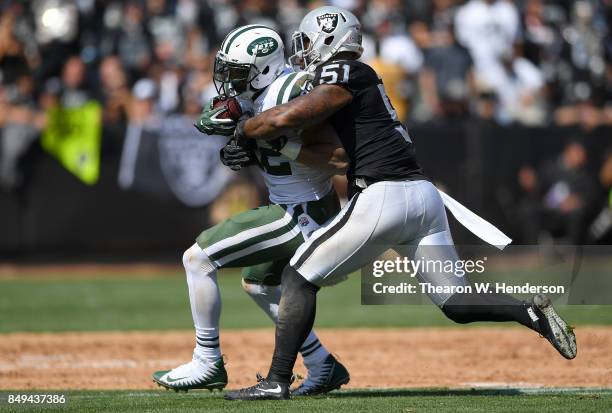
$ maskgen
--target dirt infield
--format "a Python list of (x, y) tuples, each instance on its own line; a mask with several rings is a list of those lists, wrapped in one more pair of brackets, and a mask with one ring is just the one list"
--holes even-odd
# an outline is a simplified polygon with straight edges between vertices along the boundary
[[(568, 362), (559, 356), (545, 340), (526, 330), (511, 328), (439, 329), (369, 329), (323, 330), (319, 332), (323, 342), (340, 357), (350, 370), (352, 379), (349, 387), (420, 387), (443, 386), (453, 387), (512, 386), (612, 387), (612, 328), (586, 327), (577, 329), (579, 351), (577, 359)], [(149, 377), (153, 370), (173, 368), (191, 357), (193, 338), (192, 332), (126, 332), (41, 334), (18, 333), (0, 335), (0, 389), (145, 389), (154, 387)], [(254, 383), (254, 372), (267, 372), (274, 340), (272, 330), (222, 331), (222, 348), (226, 356), (231, 388)], [(305, 373), (301, 363), (296, 372)]]

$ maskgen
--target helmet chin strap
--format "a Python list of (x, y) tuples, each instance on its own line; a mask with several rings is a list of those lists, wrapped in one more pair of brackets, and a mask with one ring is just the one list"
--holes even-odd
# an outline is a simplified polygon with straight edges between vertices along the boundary
[[(257, 73), (251, 80), (247, 82), (247, 89), (245, 92), (241, 93), (241, 96), (246, 97), (244, 98), (250, 99), (258, 92), (263, 88), (257, 88), (253, 87), (252, 83), (260, 76), (263, 74), (261, 73)], [(251, 64), (251, 70), (257, 66), (255, 64), (257, 59), (257, 55), (255, 54), (252, 59)]]
[(244, 92), (239, 95), (241, 97), (247, 99), (252, 99), (252, 97), (256, 94), (258, 90), (254, 89), (251, 85), (250, 82), (247, 91)]

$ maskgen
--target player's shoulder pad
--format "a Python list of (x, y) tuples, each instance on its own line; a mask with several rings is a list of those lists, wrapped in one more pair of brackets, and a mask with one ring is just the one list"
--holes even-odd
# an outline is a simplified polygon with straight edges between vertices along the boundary
[(286, 103), (291, 100), (306, 93), (307, 93), (310, 83), (312, 79), (312, 75), (304, 71), (292, 73), (289, 76), (285, 77), (279, 91), (276, 104)]
[(313, 87), (323, 84), (337, 84), (345, 87), (353, 93), (359, 90), (379, 83), (379, 78), (375, 71), (368, 65), (362, 62), (354, 60), (337, 60), (328, 62), (317, 67), (314, 73), (314, 78), (312, 82)]
[(284, 85), (288, 82), (294, 79), (295, 72), (288, 70), (277, 78), (267, 87), (263, 93), (256, 98), (256, 106), (260, 106), (260, 112), (269, 109), (281, 103), (282, 97), (285, 90)]

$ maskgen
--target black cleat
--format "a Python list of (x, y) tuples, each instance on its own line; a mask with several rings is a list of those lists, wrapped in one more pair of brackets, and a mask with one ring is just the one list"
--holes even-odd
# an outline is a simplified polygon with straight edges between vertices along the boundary
[(549, 298), (541, 294), (536, 294), (532, 300), (532, 306), (527, 310), (532, 320), (534, 325), (541, 335), (546, 338), (561, 355), (567, 359), (572, 359), (576, 357), (577, 349), (576, 337), (572, 327), (567, 324), (555, 311)]
[(288, 400), (290, 396), (289, 388), (292, 383), (284, 383), (268, 380), (267, 378), (263, 378), (260, 374), (257, 374), (257, 379), (258, 383), (256, 385), (234, 391), (227, 391), (223, 397), (227, 400)]

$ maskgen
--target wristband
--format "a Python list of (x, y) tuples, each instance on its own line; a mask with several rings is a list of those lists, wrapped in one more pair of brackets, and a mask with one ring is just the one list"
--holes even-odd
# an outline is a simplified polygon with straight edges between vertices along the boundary
[(279, 151), (280, 153), (284, 155), (288, 158), (292, 160), (296, 160), (299, 155), (300, 152), (302, 147), (302, 143), (293, 141), (288, 141)]

